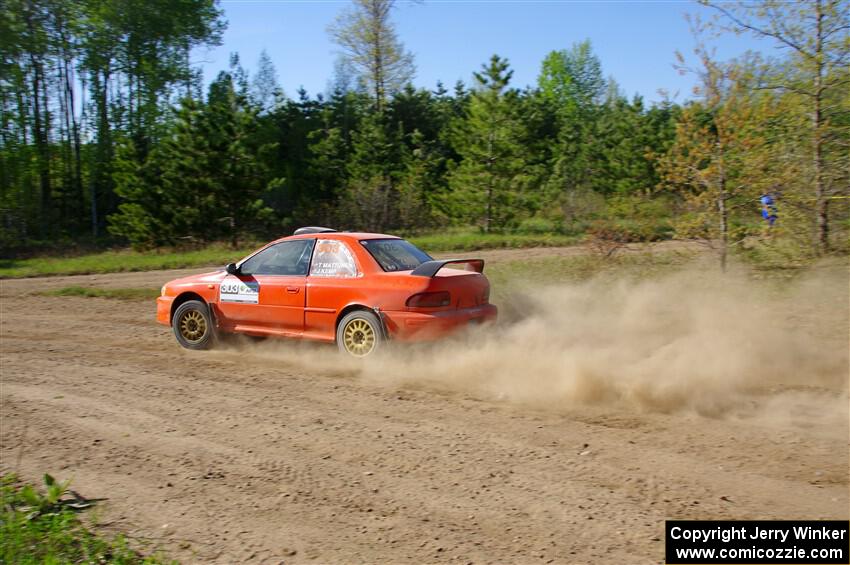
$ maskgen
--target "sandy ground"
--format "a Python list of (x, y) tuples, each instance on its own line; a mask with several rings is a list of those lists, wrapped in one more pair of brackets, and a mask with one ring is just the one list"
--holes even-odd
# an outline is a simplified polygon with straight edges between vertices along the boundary
[[(301, 352), (291, 362), (280, 344), (267, 342), (247, 348), (232, 345), (210, 353), (180, 350), (167, 328), (155, 324), (151, 302), (37, 296), (33, 292), (73, 284), (124, 287), (156, 286), (192, 270), (0, 281), (1, 360), (0, 467), (36, 483), (44, 472), (73, 480), (73, 488), (89, 498), (107, 498), (96, 509), (102, 529), (123, 532), (149, 549), (159, 548), (186, 563), (362, 563), (509, 563), (661, 563), (664, 519), (848, 518), (848, 432), (829, 421), (799, 415), (778, 425), (766, 419), (708, 418), (689, 411), (667, 414), (626, 406), (574, 404), (565, 409), (539, 408), (484, 399), (472, 393), (361, 379), (356, 371), (323, 367), (312, 370)], [(491, 262), (574, 250), (495, 251), (484, 254)], [(310, 355), (333, 356), (332, 348), (315, 347)]]

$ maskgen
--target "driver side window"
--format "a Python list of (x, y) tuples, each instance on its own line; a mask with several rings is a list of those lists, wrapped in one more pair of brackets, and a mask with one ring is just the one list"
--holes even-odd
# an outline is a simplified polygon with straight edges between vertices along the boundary
[(242, 273), (248, 275), (277, 275), (306, 276), (309, 268), (310, 260), (315, 240), (311, 239), (282, 242), (271, 246), (259, 252), (242, 263), (241, 268)]

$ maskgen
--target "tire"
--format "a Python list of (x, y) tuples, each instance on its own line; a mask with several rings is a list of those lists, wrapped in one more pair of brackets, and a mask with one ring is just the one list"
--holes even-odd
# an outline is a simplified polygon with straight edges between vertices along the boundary
[(363, 310), (356, 310), (344, 316), (337, 326), (336, 341), (340, 352), (353, 357), (362, 358), (372, 354), (382, 348), (384, 341), (383, 328), (377, 316), (371, 312)]
[(172, 319), (172, 327), (177, 341), (184, 348), (195, 350), (203, 350), (211, 348), (215, 342), (215, 329), (207, 305), (201, 301), (191, 300), (180, 305), (175, 312)]

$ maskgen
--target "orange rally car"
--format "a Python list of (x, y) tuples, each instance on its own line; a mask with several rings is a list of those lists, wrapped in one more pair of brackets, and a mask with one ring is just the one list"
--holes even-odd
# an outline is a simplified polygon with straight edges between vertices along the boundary
[[(157, 321), (171, 326), (180, 345), (190, 349), (206, 349), (213, 344), (218, 333), (241, 333), (256, 336), (290, 337), (337, 343), (340, 350), (358, 358), (374, 352), (388, 339), (403, 341), (431, 340), (472, 324), (496, 320), (497, 307), (489, 303), (490, 284), (483, 273), (484, 261), (480, 259), (435, 260), (412, 244), (397, 237), (379, 234), (339, 232), (327, 228), (309, 227), (296, 230), (294, 235), (271, 242), (239, 262), (228, 264), (224, 270), (174, 280), (164, 285), (157, 301)], [(443, 268), (447, 265), (462, 265), (465, 269)]]

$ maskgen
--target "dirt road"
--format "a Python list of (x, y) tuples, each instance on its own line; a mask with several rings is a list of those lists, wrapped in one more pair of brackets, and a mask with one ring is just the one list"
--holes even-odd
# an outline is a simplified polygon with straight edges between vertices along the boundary
[(780, 425), (763, 419), (707, 418), (688, 411), (666, 414), (624, 406), (596, 405), (546, 409), (480, 399), (474, 394), (361, 379), (355, 368), (309, 367), (309, 356), (331, 356), (334, 350), (318, 347), (290, 356), (286, 345), (266, 342), (247, 349), (235, 346), (212, 352), (190, 352), (178, 348), (168, 329), (153, 323), (153, 305), (147, 302), (37, 296), (36, 291), (72, 284), (125, 287), (156, 286), (187, 271), (1, 281), (0, 308), (2, 350), (0, 467), (35, 482), (45, 472), (73, 480), (74, 489), (89, 497), (107, 497), (97, 512), (105, 529), (118, 531), (187, 563), (285, 562), (654, 563), (663, 562), (663, 525), (666, 518), (848, 518), (848, 431), (799, 412)]

